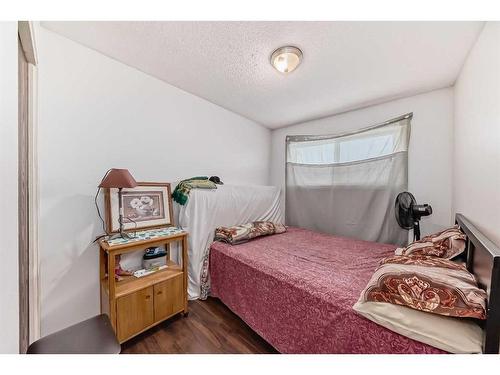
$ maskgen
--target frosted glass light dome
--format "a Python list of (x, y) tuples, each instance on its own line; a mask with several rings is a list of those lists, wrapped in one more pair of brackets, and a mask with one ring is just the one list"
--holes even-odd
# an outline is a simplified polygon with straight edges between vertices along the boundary
[(301, 62), (302, 58), (302, 51), (296, 47), (290, 46), (287, 46), (279, 48), (272, 53), (270, 61), (275, 69), (282, 73), (289, 73), (296, 69)]

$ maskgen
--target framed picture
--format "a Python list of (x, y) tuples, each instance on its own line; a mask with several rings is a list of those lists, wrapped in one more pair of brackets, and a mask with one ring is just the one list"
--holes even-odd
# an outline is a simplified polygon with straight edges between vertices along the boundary
[[(123, 224), (126, 231), (149, 229), (174, 225), (172, 208), (170, 183), (138, 182), (138, 186), (134, 188), (126, 188), (122, 189)], [(105, 190), (106, 221), (108, 233), (114, 233), (119, 231), (119, 212), (118, 189), (111, 188)]]

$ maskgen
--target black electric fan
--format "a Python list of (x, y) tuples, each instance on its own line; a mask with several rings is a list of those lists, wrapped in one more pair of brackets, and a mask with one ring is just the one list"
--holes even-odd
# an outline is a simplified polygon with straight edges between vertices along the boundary
[(417, 204), (414, 196), (409, 192), (400, 192), (396, 198), (395, 205), (395, 213), (396, 219), (401, 228), (408, 230), (413, 229), (414, 236), (414, 240), (420, 240), (420, 229), (419, 222), (422, 217), (432, 215), (432, 207), (428, 204)]

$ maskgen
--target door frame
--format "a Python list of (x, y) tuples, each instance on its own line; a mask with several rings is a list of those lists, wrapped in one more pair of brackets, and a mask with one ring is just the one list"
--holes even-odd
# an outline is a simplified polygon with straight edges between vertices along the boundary
[(20, 70), (18, 75), (19, 79), (18, 85), (20, 90), (18, 98), (19, 114), (18, 174), (19, 242), (19, 349), (21, 353), (25, 353), (29, 344), (40, 337), (40, 304), (39, 281), (38, 232), (38, 210), (39, 204), (38, 181), (37, 136), (37, 56), (33, 23), (29, 21), (18, 21), (18, 27), (19, 59), (18, 66)]

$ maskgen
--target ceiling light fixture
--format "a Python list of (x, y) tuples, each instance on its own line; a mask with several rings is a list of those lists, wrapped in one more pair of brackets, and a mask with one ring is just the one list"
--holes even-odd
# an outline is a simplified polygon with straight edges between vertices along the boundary
[(277, 70), (282, 73), (289, 73), (296, 69), (301, 62), (303, 56), (302, 52), (299, 48), (292, 46), (285, 46), (277, 49), (272, 53), (270, 60), (272, 66)]

